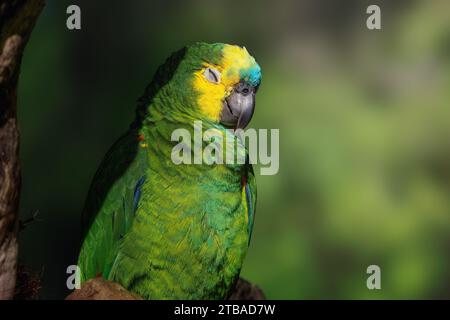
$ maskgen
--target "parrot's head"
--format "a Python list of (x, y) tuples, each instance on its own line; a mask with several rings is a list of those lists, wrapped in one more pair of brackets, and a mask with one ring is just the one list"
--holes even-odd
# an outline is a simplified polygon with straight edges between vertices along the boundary
[[(166, 95), (175, 97), (181, 103), (175, 112), (186, 112), (196, 120), (204, 120), (223, 125), (228, 128), (245, 128), (251, 120), (255, 106), (255, 96), (261, 81), (261, 69), (254, 59), (244, 47), (219, 43), (212, 44), (204, 43), (196, 43), (173, 54), (159, 70), (155, 76), (166, 78), (166, 82), (158, 85), (159, 89), (166, 89)], [(168, 106), (169, 110), (174, 108)]]
[[(199, 64), (194, 72), (193, 87), (196, 93), (197, 104), (202, 114), (210, 120), (219, 122), (227, 127), (236, 128), (245, 128), (251, 120), (255, 106), (255, 96), (261, 81), (261, 69), (254, 59), (248, 52), (245, 47), (223, 44), (201, 44), (192, 48), (194, 54), (198, 54)], [(206, 46), (205, 51), (202, 47)]]

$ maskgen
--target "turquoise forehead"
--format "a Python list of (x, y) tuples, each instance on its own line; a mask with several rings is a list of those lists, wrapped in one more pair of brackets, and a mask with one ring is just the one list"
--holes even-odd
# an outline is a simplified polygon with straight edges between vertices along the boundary
[(241, 69), (239, 73), (240, 75), (240, 79), (244, 80), (245, 81), (251, 85), (256, 87), (260, 84), (261, 80), (261, 69), (257, 63), (255, 63), (249, 68)]

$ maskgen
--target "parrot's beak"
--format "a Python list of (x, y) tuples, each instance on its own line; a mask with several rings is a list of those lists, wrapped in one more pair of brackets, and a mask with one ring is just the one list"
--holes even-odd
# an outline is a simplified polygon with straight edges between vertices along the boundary
[(220, 122), (227, 127), (231, 127), (237, 129), (244, 129), (248, 124), (252, 118), (255, 106), (255, 100), (256, 88), (244, 82), (240, 82), (233, 90), (229, 96), (224, 99)]

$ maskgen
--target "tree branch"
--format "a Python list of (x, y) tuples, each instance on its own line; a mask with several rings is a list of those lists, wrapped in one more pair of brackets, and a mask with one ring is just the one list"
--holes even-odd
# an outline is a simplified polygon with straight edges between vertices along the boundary
[[(82, 284), (81, 288), (72, 292), (65, 300), (142, 300), (142, 298), (129, 292), (121, 286), (119, 284), (108, 281), (100, 277), (89, 280)], [(261, 289), (245, 280), (240, 278), (231, 293), (229, 300), (265, 300), (265, 297)]]
[(44, 5), (44, 0), (0, 0), (0, 137), (0, 299), (9, 299), (13, 297), (16, 280), (18, 245), (17, 241), (18, 219), (18, 207), (20, 188), (20, 169), (18, 157), (19, 151), (19, 133), (16, 116), (17, 106), (17, 88), (21, 62), (23, 52), (36, 20)]

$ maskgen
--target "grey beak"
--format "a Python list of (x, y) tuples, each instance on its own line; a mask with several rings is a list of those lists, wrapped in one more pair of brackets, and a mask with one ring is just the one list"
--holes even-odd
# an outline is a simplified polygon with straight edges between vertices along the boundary
[(236, 87), (230, 95), (224, 100), (223, 105), (221, 116), (221, 123), (226, 126), (238, 129), (244, 129), (248, 124), (253, 116), (255, 104), (255, 88), (245, 83), (241, 82)]

